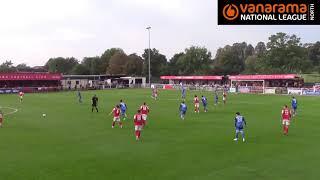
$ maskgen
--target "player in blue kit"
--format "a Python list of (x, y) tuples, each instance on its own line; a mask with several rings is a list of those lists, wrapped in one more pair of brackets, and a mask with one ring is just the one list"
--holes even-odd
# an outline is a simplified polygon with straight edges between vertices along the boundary
[(215, 106), (219, 105), (218, 104), (219, 97), (217, 92), (215, 92)]
[(182, 93), (181, 91), (182, 95), (181, 96), (184, 101), (186, 97), (186, 89), (182, 84), (181, 89), (182, 87)]
[(241, 133), (243, 141), (244, 143), (245, 141), (244, 127), (246, 126), (246, 122), (244, 117), (239, 114), (241, 113), (237, 112), (236, 115), (235, 119), (235, 123), (236, 133), (234, 141), (238, 141), (239, 132), (240, 133)]
[(80, 91), (77, 91), (77, 95), (79, 103), (82, 103), (82, 96)]
[(179, 110), (180, 112), (180, 117), (183, 121), (185, 118), (185, 117), (187, 110), (187, 106), (184, 101), (180, 104)]
[(207, 98), (204, 96), (202, 96), (202, 100), (201, 98), (204, 109), (204, 112), (208, 112), (207, 105)]
[(297, 111), (298, 105), (297, 99), (294, 97), (292, 97), (292, 104), (291, 102), (293, 111), (293, 116), (297, 115)]
[(124, 100), (120, 100), (120, 104), (119, 104), (121, 112), (121, 117), (123, 117), (123, 120), (126, 120), (127, 116), (126, 114), (127, 106), (123, 101)]

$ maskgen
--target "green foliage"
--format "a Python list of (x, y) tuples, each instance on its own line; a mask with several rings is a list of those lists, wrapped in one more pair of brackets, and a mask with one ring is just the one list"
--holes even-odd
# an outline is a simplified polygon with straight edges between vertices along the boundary
[(128, 56), (124, 53), (123, 52), (119, 52), (114, 55), (111, 58), (109, 62), (109, 66), (108, 71), (109, 74), (113, 74), (120, 75), (118, 74), (131, 75), (140, 75), (142, 74), (143, 62), (142, 58), (135, 54), (132, 54)]
[(262, 73), (299, 73), (306, 72), (310, 67), (311, 63), (307, 56), (307, 49), (303, 47), (301, 43), (299, 38), (295, 35), (290, 36), (283, 33), (277, 33), (276, 35), (272, 35), (269, 39), (267, 46), (267, 52), (261, 58)]
[(308, 49), (308, 57), (310, 61), (311, 61), (314, 66), (319, 66), (320, 64), (320, 41), (319, 41), (315, 43), (310, 45), (307, 49)]
[(124, 53), (124, 51), (122, 49), (118, 48), (112, 48), (108, 49), (101, 55), (100, 60), (101, 60), (100, 65), (98, 68), (99, 74), (103, 74), (103, 73), (107, 72), (109, 65), (110, 60), (112, 56), (113, 56), (117, 53)]
[[(100, 57), (96, 56), (97, 57), (86, 57), (82, 60), (81, 64), (85, 66), (89, 71), (91, 75), (95, 75), (100, 74), (100, 66), (102, 66), (102, 61), (101, 63)], [(102, 74), (106, 73), (104, 72), (104, 70)]]
[(20, 64), (15, 67), (18, 72), (30, 72), (34, 70), (30, 67), (26, 65), (28, 64), (23, 63), (21, 64)]
[(77, 64), (72, 70), (72, 74), (77, 75), (90, 75), (91, 73), (89, 67), (88, 67), (83, 64)]
[(181, 75), (181, 74), (178, 69), (179, 68), (177, 63), (180, 57), (184, 56), (184, 54), (182, 51), (181, 53), (175, 54), (170, 60), (168, 64), (168, 74), (171, 75)]
[[(151, 61), (150, 59), (151, 68), (151, 77), (158, 77), (162, 75), (166, 75), (167, 71), (167, 60), (166, 56), (160, 53), (159, 50), (155, 49), (153, 49), (150, 52)], [(142, 54), (143, 62), (143, 74), (146, 76), (148, 76), (149, 64), (148, 57), (149, 49), (145, 49), (143, 55)]]
[(136, 54), (132, 54), (128, 56), (128, 61), (126, 65), (126, 74), (129, 75), (140, 76), (142, 75), (143, 67), (143, 59), (139, 56)]
[(6, 61), (0, 65), (0, 72), (6, 73), (11, 72), (15, 72), (16, 71), (15, 67), (14, 67), (12, 62), (10, 61)]
[[(236, 43), (232, 45), (234, 46), (226, 46), (223, 48), (219, 50), (215, 59), (214, 73), (219, 74), (225, 75), (232, 74), (238, 74), (244, 71), (245, 65), (245, 60), (248, 56), (252, 55), (254, 51), (253, 48), (248, 47), (246, 43), (242, 42), (244, 43)], [(247, 49), (247, 54), (245, 53), (246, 51)]]
[(47, 63), (45, 65), (46, 69), (50, 72), (59, 73), (67, 74), (71, 74), (72, 71), (75, 66), (79, 63), (77, 59), (73, 58), (74, 57), (68, 58), (59, 57), (57, 58), (53, 58), (49, 59)]
[(209, 74), (212, 70), (212, 66), (213, 62), (211, 54), (206, 48), (202, 47), (200, 47), (192, 46), (192, 47), (185, 49), (185, 52), (179, 54), (173, 58), (173, 62), (169, 62), (172, 68), (173, 64), (176, 67), (175, 70), (180, 75), (202, 75)]

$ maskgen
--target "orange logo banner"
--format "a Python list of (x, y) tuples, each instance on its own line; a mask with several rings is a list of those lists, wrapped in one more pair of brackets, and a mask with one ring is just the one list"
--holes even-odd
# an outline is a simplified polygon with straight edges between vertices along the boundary
[(221, 25), (287, 25), (309, 25), (320, 25), (320, 18), (319, 14), (320, 8), (320, 0), (218, 0), (218, 24)]

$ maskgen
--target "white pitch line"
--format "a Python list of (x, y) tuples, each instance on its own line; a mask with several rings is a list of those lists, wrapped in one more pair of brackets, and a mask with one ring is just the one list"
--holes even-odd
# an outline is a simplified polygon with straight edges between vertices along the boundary
[(10, 115), (18, 112), (18, 109), (9, 107), (0, 107), (0, 109), (10, 109), (14, 111), (4, 114), (5, 115)]

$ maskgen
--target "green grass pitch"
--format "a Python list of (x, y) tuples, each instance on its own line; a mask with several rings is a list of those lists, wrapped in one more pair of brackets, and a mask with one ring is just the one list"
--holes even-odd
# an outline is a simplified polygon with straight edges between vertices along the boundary
[[(276, 179), (282, 180), (291, 179), (302, 180), (319, 179), (320, 175), (318, 168), (320, 156), (320, 129), (319, 112), (320, 108), (319, 97), (298, 97), (299, 105), (299, 114), (293, 121), (287, 137), (283, 136), (280, 121), (280, 111), (284, 104), (290, 105), (291, 97), (287, 96), (247, 95), (229, 95), (227, 106), (221, 105), (213, 107), (213, 94), (207, 92), (188, 92), (188, 111), (185, 122), (179, 119), (178, 107), (180, 103), (180, 91), (160, 91), (159, 101), (151, 100), (151, 90), (108, 90), (110, 91), (83, 92), (84, 104), (78, 104), (75, 92), (42, 94), (26, 94), (23, 103), (19, 103), (17, 95), (0, 95), (0, 105), (6, 114), (14, 111), (3, 107), (17, 108), (19, 112), (6, 116), (4, 126), (0, 131), (0, 180), (114, 180), (118, 179), (131, 180), (210, 180), (217, 179), (221, 180)], [(142, 142), (135, 142), (132, 119), (133, 114), (145, 100), (151, 108), (148, 125), (142, 133)], [(121, 98), (128, 104), (130, 120), (124, 121), (124, 129), (111, 129), (112, 117), (108, 115), (112, 108)], [(234, 142), (234, 115), (239, 110), (246, 118), (248, 125), (246, 130), (247, 142)], [(192, 98), (195, 93), (199, 95), (207, 95), (209, 102), (209, 112), (197, 114), (193, 112)], [(98, 94), (100, 113), (91, 113), (91, 98), (94, 94)], [(44, 119), (42, 113), (48, 114)]]

